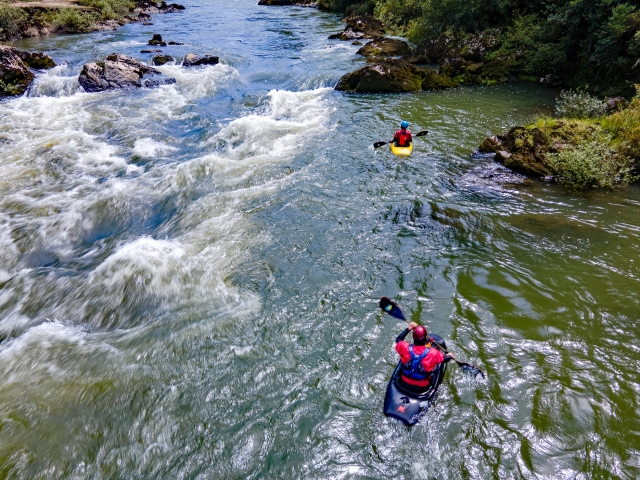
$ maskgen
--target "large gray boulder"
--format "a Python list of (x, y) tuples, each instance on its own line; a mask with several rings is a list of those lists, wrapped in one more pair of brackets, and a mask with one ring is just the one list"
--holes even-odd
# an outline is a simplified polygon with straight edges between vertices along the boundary
[(79, 82), (86, 92), (97, 92), (114, 89), (126, 89), (139, 88), (143, 86), (156, 86), (164, 84), (175, 83), (175, 79), (170, 78), (142, 80), (143, 75), (148, 74), (159, 75), (159, 71), (132, 58), (125, 55), (115, 53), (108, 56), (104, 62), (94, 62), (85, 64), (79, 76)]
[(29, 68), (39, 69), (50, 68), (56, 65), (47, 54), (23, 51), (13, 48), (4, 46), (0, 46), (0, 96), (9, 96), (22, 95), (29, 87), (36, 76)]

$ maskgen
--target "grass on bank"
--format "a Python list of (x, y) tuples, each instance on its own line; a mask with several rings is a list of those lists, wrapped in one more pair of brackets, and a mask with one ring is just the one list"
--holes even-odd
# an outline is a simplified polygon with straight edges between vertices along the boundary
[(91, 10), (82, 10), (70, 8), (39, 10), (34, 13), (30, 13), (21, 8), (11, 6), (11, 2), (0, 2), (0, 40), (10, 40), (20, 36), (31, 28), (41, 29), (45, 28), (51, 31), (61, 31), (69, 33), (82, 33), (94, 30), (97, 24), (102, 21), (116, 19), (130, 12), (136, 5), (134, 1), (128, 0), (79, 0), (77, 4), (93, 9)]
[[(626, 108), (609, 115), (588, 115), (595, 110), (599, 113), (601, 106), (595, 98), (585, 99), (586, 93), (575, 92), (563, 95), (558, 103), (557, 112), (562, 113), (572, 112), (571, 116), (560, 118), (543, 117), (525, 128), (530, 131), (536, 129), (543, 133), (547, 146), (558, 152), (546, 154), (546, 160), (559, 182), (577, 189), (594, 187), (609, 188), (624, 186), (638, 179), (640, 171), (640, 90)], [(576, 101), (572, 106), (567, 98)]]

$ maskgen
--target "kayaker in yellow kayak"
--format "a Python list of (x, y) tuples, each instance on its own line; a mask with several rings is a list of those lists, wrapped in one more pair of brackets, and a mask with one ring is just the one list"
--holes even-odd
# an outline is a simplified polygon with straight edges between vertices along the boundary
[(408, 129), (409, 123), (403, 120), (400, 124), (400, 129), (396, 131), (394, 137), (392, 141), (396, 147), (409, 147), (412, 142), (412, 134)]
[[(406, 121), (402, 121), (400, 125), (401, 128), (395, 133), (393, 140), (388, 142), (384, 141), (374, 143), (372, 147), (376, 149), (384, 145), (391, 144), (391, 150), (395, 155), (402, 156), (407, 156), (411, 155), (413, 149), (412, 144), (413, 135), (407, 128), (410, 124)], [(415, 134), (416, 137), (427, 135), (429, 133), (426, 129)]]

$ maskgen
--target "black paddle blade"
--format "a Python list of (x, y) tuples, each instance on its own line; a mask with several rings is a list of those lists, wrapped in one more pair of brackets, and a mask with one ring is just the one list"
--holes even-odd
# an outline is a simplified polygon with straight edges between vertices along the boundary
[(429, 132), (426, 130), (422, 130), (424, 131), (421, 131), (415, 134), (414, 136), (418, 137), (420, 136), (424, 136), (428, 134)]
[(387, 297), (381, 297), (379, 304), (380, 308), (395, 318), (405, 321), (406, 320), (401, 310), (398, 305)]
[(373, 144), (373, 146), (374, 148), (378, 148), (382, 146), (387, 144), (389, 142), (380, 141), (382, 142), (377, 142)]
[(484, 380), (485, 376), (481, 369), (471, 364), (464, 362), (459, 362), (460, 361), (457, 362), (461, 370), (473, 377), (476, 378), (479, 374)]

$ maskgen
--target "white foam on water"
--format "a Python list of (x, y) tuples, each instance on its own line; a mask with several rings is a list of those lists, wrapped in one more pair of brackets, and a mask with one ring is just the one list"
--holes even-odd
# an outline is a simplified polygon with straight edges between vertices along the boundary
[(43, 97), (41, 96), (58, 97), (69, 96), (76, 93), (81, 89), (78, 80), (78, 74), (70, 72), (67, 65), (59, 65), (55, 67), (37, 75), (28, 92), (27, 96), (32, 97)]
[(289, 159), (291, 154), (299, 150), (305, 139), (312, 135), (317, 135), (326, 122), (329, 111), (323, 98), (329, 88), (296, 92), (273, 90), (268, 93), (268, 102), (264, 114), (252, 114), (232, 121), (217, 134), (212, 141), (223, 141), (228, 145), (224, 155), (232, 159), (238, 160), (258, 156), (266, 157), (271, 161), (279, 159)]
[[(168, 120), (189, 123), (189, 105), (199, 97), (216, 92), (238, 73), (226, 65), (200, 68), (162, 67), (165, 73), (176, 76), (178, 83), (139, 93), (121, 92), (23, 97), (0, 104), (0, 153), (0, 166), (5, 174), (0, 185), (0, 255), (3, 262), (1, 279), (10, 279), (0, 293), (0, 333), (11, 337), (50, 318), (101, 328), (132, 328), (153, 312), (187, 308), (214, 312), (235, 304), (242, 312), (260, 309), (260, 300), (253, 292), (243, 291), (227, 280), (244, 260), (250, 247), (270, 240), (256, 233), (244, 212), (246, 203), (270, 196), (288, 181), (279, 171), (269, 169), (289, 160), (324, 129), (329, 111), (324, 98), (329, 88), (302, 92), (270, 91), (258, 111), (230, 122), (214, 136), (214, 143), (227, 145), (218, 152), (187, 160), (151, 164), (148, 169), (129, 163), (131, 156), (153, 159), (176, 152), (172, 138), (162, 139), (154, 130), (156, 123)], [(85, 252), (82, 241), (95, 237), (95, 229), (106, 222), (106, 232), (135, 218), (147, 218), (153, 205), (161, 205), (169, 199), (174, 203), (175, 217), (155, 235), (131, 235), (126, 230), (116, 238), (114, 248), (98, 242)], [(49, 268), (47, 275), (37, 274), (41, 262), (77, 261), (89, 266), (76, 271), (58, 267)], [(121, 130), (127, 133), (119, 143), (113, 142), (106, 133)]]
[(234, 68), (223, 63), (219, 63), (212, 66), (185, 67), (173, 64), (166, 64), (162, 66), (154, 67), (168, 77), (172, 77), (176, 79), (176, 84), (170, 87), (174, 88), (178, 94), (182, 95), (186, 98), (192, 99), (212, 96), (221, 90), (219, 89), (228, 82), (239, 77), (238, 71)]
[(136, 139), (132, 153), (143, 158), (152, 158), (179, 150), (176, 148), (148, 137)]

